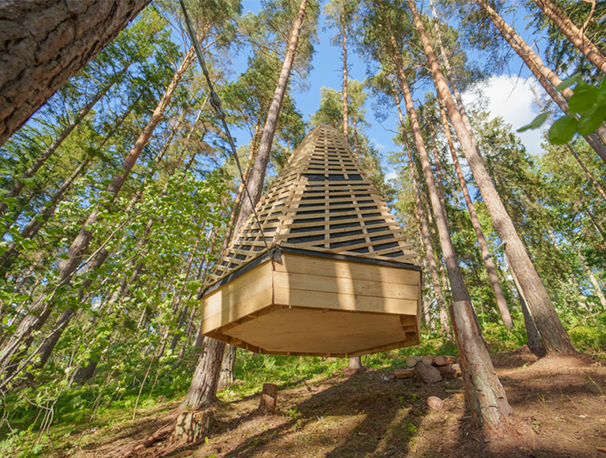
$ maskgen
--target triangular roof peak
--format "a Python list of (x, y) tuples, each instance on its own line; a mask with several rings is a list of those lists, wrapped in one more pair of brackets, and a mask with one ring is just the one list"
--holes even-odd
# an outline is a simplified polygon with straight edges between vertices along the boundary
[(256, 209), (265, 237), (264, 242), (254, 215), (250, 216), (224, 255), (215, 266), (209, 282), (213, 283), (243, 266), (267, 251), (266, 242), (270, 249), (275, 246), (301, 249), (318, 252), (397, 262), (410, 265), (418, 265), (417, 256), (411, 243), (407, 242), (400, 228), (374, 186), (365, 173), (361, 164), (350, 148), (341, 132), (330, 126), (321, 125), (311, 130), (290, 158), (271, 187), (257, 205)]

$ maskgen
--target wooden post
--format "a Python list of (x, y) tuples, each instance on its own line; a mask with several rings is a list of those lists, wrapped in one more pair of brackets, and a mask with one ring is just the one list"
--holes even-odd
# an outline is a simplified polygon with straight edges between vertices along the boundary
[(273, 414), (276, 408), (278, 391), (278, 386), (274, 384), (268, 383), (264, 383), (261, 395), (260, 403), (258, 411), (265, 414)]

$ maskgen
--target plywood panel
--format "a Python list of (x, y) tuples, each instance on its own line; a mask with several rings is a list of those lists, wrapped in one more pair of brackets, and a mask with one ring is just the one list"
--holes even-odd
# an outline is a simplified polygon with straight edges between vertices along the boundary
[(395, 314), (416, 314), (417, 306), (417, 300), (408, 300), (388, 298), (382, 298), (366, 296), (358, 296), (347, 294), (320, 292), (311, 290), (307, 291), (283, 288), (276, 285), (274, 288), (274, 304), (317, 308), (322, 309), (342, 310), (374, 313)]
[(282, 257), (283, 261), (282, 265), (276, 263), (274, 267), (277, 272), (284, 272), (315, 275), (319, 276), (342, 277), (360, 280), (391, 283), (407, 285), (419, 285), (420, 277), (420, 272), (412, 269), (406, 269), (376, 265), (367, 263), (345, 261), (291, 254), (292, 253), (283, 253)]
[(348, 278), (344, 276), (339, 277), (289, 273), (283, 272), (274, 272), (274, 281), (276, 286), (295, 290), (333, 292), (354, 295), (416, 300), (418, 295), (418, 287), (411, 285), (389, 283)]
[(260, 292), (261, 290), (269, 287), (271, 282), (272, 269), (269, 259), (268, 261), (254, 268), (219, 288), (205, 297), (205, 314), (212, 315), (220, 311), (219, 304), (224, 303), (230, 296), (232, 303), (236, 303)]
[(407, 338), (401, 326), (399, 317), (387, 315), (369, 315), (341, 312), (324, 312), (320, 310), (292, 308), (284, 308), (229, 330), (224, 333), (259, 347), (265, 352), (287, 352), (295, 349), (299, 352), (321, 354), (345, 354), (403, 341)]
[(270, 287), (258, 294), (236, 304), (223, 308), (222, 312), (208, 317), (205, 316), (202, 322), (202, 332), (203, 334), (240, 319), (248, 315), (256, 312), (272, 304), (272, 289)]

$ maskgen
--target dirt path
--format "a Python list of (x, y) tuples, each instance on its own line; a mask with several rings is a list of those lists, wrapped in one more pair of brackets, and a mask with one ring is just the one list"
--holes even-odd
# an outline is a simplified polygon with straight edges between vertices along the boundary
[[(528, 424), (533, 432), (518, 442), (496, 445), (485, 443), (477, 431), (470, 428), (470, 416), (466, 410), (461, 380), (443, 381), (434, 385), (423, 385), (410, 380), (394, 380), (392, 371), (371, 370), (363, 374), (348, 376), (336, 373), (333, 377), (309, 381), (298, 387), (279, 392), (279, 413), (272, 416), (259, 416), (255, 413), (260, 398), (254, 396), (218, 406), (213, 431), (207, 444), (177, 451), (168, 456), (204, 458), (214, 454), (218, 458), (287, 457), (307, 458), (320, 457), (410, 457), (471, 458), (491, 456), (514, 457), (570, 457), (575, 458), (606, 457), (606, 369), (588, 358), (545, 358), (533, 364), (532, 355), (499, 355), (495, 360), (498, 374), (506, 388), (509, 399), (519, 417)], [(110, 449), (124, 443), (127, 436), (133, 439), (151, 433), (150, 426), (161, 424), (161, 418), (154, 421), (147, 417), (134, 429), (123, 431), (111, 441), (91, 446), (75, 456), (88, 457), (109, 456)], [(433, 411), (426, 406), (428, 396), (437, 396), (444, 400), (444, 411)], [(149, 449), (147, 456), (161, 455), (162, 445), (155, 449)]]

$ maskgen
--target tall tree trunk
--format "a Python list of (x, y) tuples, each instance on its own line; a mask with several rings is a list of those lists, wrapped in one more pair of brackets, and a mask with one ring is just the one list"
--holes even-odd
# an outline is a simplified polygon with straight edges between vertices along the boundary
[(567, 148), (577, 161), (585, 173), (588, 178), (605, 201), (606, 201), (606, 193), (594, 176), (586, 167), (581, 160), (576, 152), (569, 143), (565, 143)]
[(537, 5), (554, 23), (563, 34), (570, 40), (572, 44), (594, 64), (602, 73), (606, 73), (606, 58), (600, 51), (574, 23), (567, 17), (565, 13), (549, 0), (533, 0)]
[[(20, 235), (21, 239), (29, 239), (35, 237), (40, 230), (53, 215), (58, 205), (63, 199), (64, 195), (78, 177), (88, 166), (92, 158), (87, 156), (76, 169), (72, 174), (61, 186), (56, 192), (22, 229)], [(7, 272), (20, 253), (20, 243), (14, 242), (0, 257), (0, 272)], [(123, 123), (127, 116), (132, 112), (133, 105), (120, 116), (98, 146), (99, 150), (112, 137), (115, 132)]]
[[(558, 92), (555, 88), (563, 81), (544, 64), (540, 58), (502, 17), (483, 0), (475, 0), (485, 11), (490, 19), (497, 28), (503, 37), (520, 57), (549, 95), (566, 115), (570, 113), (566, 99), (570, 98), (573, 94), (572, 90), (568, 88), (562, 91), (563, 95)], [(606, 127), (602, 124), (598, 129), (597, 133), (584, 137), (597, 154), (606, 162), (606, 147), (598, 140), (597, 136), (599, 136), (602, 142), (606, 143)]]
[(267, 167), (274, 137), (283, 100), (287, 87), (297, 48), (300, 32), (303, 22), (308, 0), (302, 0), (300, 6), (298, 13), (293, 25), (288, 49), (269, 110), (263, 130), (256, 159), (250, 175), (249, 182), (250, 186), (249, 190), (252, 203), (248, 198), (244, 198), (239, 216), (237, 222), (236, 227), (241, 227), (252, 212), (254, 206), (260, 200)]
[(85, 0), (74, 2), (67, 0), (50, 2), (15, 1), (3, 2), (0, 7), (4, 33), (0, 39), (0, 61), (4, 63), (0, 82), (0, 146), (4, 144), (7, 138), (27, 121), (38, 108), (114, 39), (123, 28), (148, 4), (151, 0)]
[(402, 113), (399, 95), (396, 88), (394, 86), (394, 94), (398, 111), (402, 132), (402, 137), (407, 154), (416, 203), (416, 213), (419, 224), (421, 234), (420, 235), (424, 245), (435, 297), (439, 312), (439, 318), (442, 331), (447, 334), (451, 333), (444, 297), (440, 284), (439, 275), (432, 244), (426, 216), (421, 199), (419, 187), (417, 179), (416, 169), (414, 165), (412, 154), (406, 131), (406, 127)]
[[(307, 5), (307, 0), (302, 0), (292, 30), (288, 49), (269, 110), (263, 130), (256, 159), (248, 180), (250, 199), (244, 197), (235, 228), (241, 227), (253, 211), (254, 206), (260, 201), (270, 153), (282, 103), (287, 87), (295, 55)], [(225, 344), (213, 339), (204, 339), (203, 352), (198, 364), (188, 392), (182, 405), (197, 408), (216, 399), (216, 393)]]
[(218, 384), (225, 347), (225, 343), (209, 338), (205, 338), (203, 344), (203, 350), (193, 376), (192, 382), (183, 402), (180, 407), (190, 407), (194, 409), (199, 409), (204, 406), (215, 401)]
[(606, 298), (595, 275), (589, 266), (584, 256), (578, 247), (574, 242), (571, 236), (569, 240), (573, 248), (577, 254), (581, 263), (593, 286), (594, 287), (596, 296), (598, 297), (603, 308), (606, 309)]
[(509, 427), (513, 425), (515, 421), (513, 410), (508, 403), (506, 394), (495, 372), (487, 350), (483, 342), (476, 325), (467, 290), (450, 237), (445, 209), (442, 205), (439, 197), (411, 95), (398, 51), (399, 47), (392, 35), (393, 50), (400, 86), (404, 96), (405, 104), (410, 120), (410, 124), (428, 188), (440, 238), (441, 245), (451, 286), (454, 303), (451, 309), (451, 318), (458, 347), (468, 400), (471, 410), (474, 423), (483, 427), (486, 437), (498, 437), (506, 435)]
[(343, 115), (343, 122), (344, 126), (343, 130), (346, 141), (349, 145), (349, 124), (348, 101), (348, 79), (347, 56), (347, 31), (345, 22), (345, 18), (343, 13), (341, 13), (341, 17), (343, 44), (343, 108), (344, 106)]
[[(17, 178), (11, 190), (5, 195), (0, 203), (0, 215), (4, 214), (8, 206), (5, 199), (15, 197), (19, 195), (25, 186), (23, 179), (28, 179), (34, 176), (39, 169), (43, 166), (48, 159), (60, 146), (73, 130), (77, 127), (96, 104), (109, 90), (115, 83), (127, 70), (131, 63), (128, 63), (110, 82), (103, 86), (83, 108), (78, 113), (75, 117), (54, 140), (51, 144), (28, 168), (21, 177)], [(0, 95), (0, 105), (2, 102), (2, 95)], [(0, 131), (1, 133), (2, 124), (0, 120)]]
[(219, 381), (218, 384), (218, 389), (221, 390), (230, 386), (234, 383), (235, 379), (235, 367), (237, 348), (231, 345), (227, 345), (224, 353)]
[(433, 77), (436, 88), (444, 102), (458, 138), (498, 234), (503, 241), (507, 241), (505, 249), (513, 269), (516, 273), (529, 308), (541, 335), (547, 351), (553, 354), (574, 354), (575, 350), (569, 337), (559, 318), (547, 291), (520, 239), (512, 222), (492, 182), (481, 157), (473, 147), (469, 134), (456, 107), (445, 79), (440, 69), (436, 58), (413, 0), (408, 0), (409, 7), (413, 15), (415, 26), (419, 34)]
[(475, 231), (481, 253), (498, 306), (501, 316), (506, 327), (509, 329), (513, 329), (513, 323), (501, 285), (485, 238), (473, 203), (460, 165), (450, 130), (446, 113), (440, 102), (440, 113), (443, 127), (463, 196), (466, 203), (474, 231)]
[[(94, 235), (91, 228), (99, 219), (106, 206), (110, 205), (117, 196), (143, 149), (151, 137), (158, 122), (162, 119), (164, 112), (184, 74), (194, 58), (194, 51), (191, 47), (173, 78), (147, 124), (121, 166), (126, 172), (117, 174), (107, 189), (109, 196), (103, 205), (99, 205), (89, 216), (67, 252), (67, 259), (59, 261), (59, 280), (57, 286), (68, 284), (83, 258)], [(21, 322), (9, 341), (0, 354), (0, 373), (5, 371), (22, 342), (26, 341), (26, 349), (31, 343), (31, 332), (40, 330), (47, 320), (54, 308), (57, 287), (52, 294), (41, 294), (33, 304), (30, 312)]]

